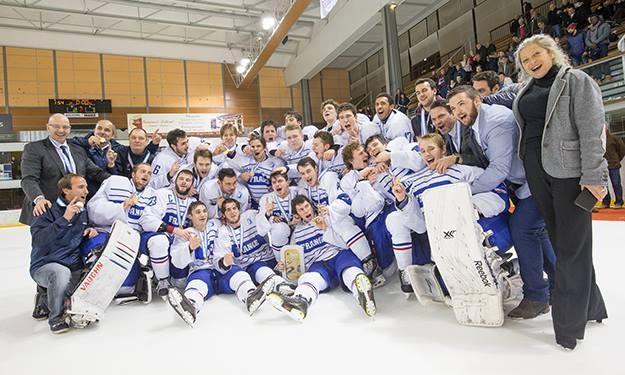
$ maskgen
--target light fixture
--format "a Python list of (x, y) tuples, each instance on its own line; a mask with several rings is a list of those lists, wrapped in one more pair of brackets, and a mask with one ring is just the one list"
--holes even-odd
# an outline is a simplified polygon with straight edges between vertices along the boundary
[(262, 19), (262, 28), (265, 30), (269, 30), (273, 28), (275, 26), (276, 22), (275, 18), (272, 16), (264, 16)]
[(236, 71), (238, 74), (242, 74), (246, 71), (246, 67), (242, 66), (243, 65), (239, 65), (236, 67)]
[(397, 5), (396, 3), (393, 3), (389, 4), (390, 11), (391, 10), (396, 10), (394, 9), (398, 6)]
[(246, 68), (251, 62), (250, 58), (246, 57), (242, 57), (240, 61), (240, 66), (242, 66)]

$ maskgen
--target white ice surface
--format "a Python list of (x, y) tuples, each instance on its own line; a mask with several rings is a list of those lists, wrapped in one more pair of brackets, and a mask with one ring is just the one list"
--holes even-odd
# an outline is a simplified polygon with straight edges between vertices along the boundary
[(573, 352), (565, 352), (554, 345), (550, 314), (531, 321), (506, 321), (502, 328), (473, 328), (457, 325), (451, 310), (445, 306), (421, 307), (413, 297), (407, 301), (399, 289), (397, 280), (377, 291), (378, 315), (373, 319), (366, 318), (350, 295), (338, 290), (320, 296), (304, 323), (295, 323), (266, 304), (250, 319), (240, 303), (231, 295), (214, 297), (206, 303), (194, 328), (186, 326), (160, 298), (148, 305), (111, 306), (97, 326), (56, 336), (51, 334), (46, 322), (31, 319), (35, 286), (28, 273), (30, 237), (27, 228), (0, 229), (0, 374), (124, 374), (129, 373), (162, 374), (335, 374), (551, 374), (625, 374), (623, 359), (625, 355), (625, 295), (622, 276), (625, 272), (625, 251), (622, 238), (625, 227), (623, 222), (595, 222), (595, 266), (610, 318), (602, 324), (590, 323), (585, 338)]

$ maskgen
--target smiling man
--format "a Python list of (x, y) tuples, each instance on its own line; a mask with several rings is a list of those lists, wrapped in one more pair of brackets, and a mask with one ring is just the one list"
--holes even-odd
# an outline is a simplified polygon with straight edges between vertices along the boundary
[(377, 95), (375, 102), (376, 115), (374, 116), (373, 123), (378, 126), (386, 139), (390, 141), (396, 138), (402, 137), (406, 138), (410, 143), (413, 139), (413, 132), (410, 119), (401, 112), (394, 109), (394, 99), (387, 93), (382, 93)]

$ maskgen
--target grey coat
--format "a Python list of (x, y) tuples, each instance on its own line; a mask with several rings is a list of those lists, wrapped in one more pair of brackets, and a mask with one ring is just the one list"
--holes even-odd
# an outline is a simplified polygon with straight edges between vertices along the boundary
[[(607, 163), (603, 156), (605, 152), (601, 139), (605, 117), (601, 91), (597, 84), (584, 72), (564, 65), (559, 71), (549, 93), (542, 144), (542, 164), (545, 171), (554, 178), (580, 178), (580, 185), (607, 185), (608, 177)], [(520, 98), (534, 82), (532, 78), (524, 87), (520, 89), (513, 104), (513, 111), (520, 129), (519, 146), (519, 156), (524, 155), (524, 146), (521, 141), (525, 123), (518, 107)]]
[[(20, 183), (25, 195), (19, 222), (29, 225), (32, 221), (33, 201), (37, 196), (42, 195), (53, 204), (59, 194), (57, 183), (65, 173), (63, 164), (52, 142), (47, 138), (42, 140), (29, 143), (24, 147), (21, 163), (22, 179)], [(76, 165), (76, 170), (78, 174), (99, 184), (110, 175), (94, 164), (87, 156), (83, 149), (70, 143), (69, 146), (72, 157)]]

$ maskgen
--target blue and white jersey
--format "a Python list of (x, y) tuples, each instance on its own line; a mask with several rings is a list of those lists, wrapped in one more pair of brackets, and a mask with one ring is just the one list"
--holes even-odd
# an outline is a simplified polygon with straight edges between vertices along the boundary
[(248, 208), (250, 201), (250, 196), (247, 188), (241, 184), (237, 182), (234, 193), (232, 194), (225, 194), (218, 185), (218, 180), (214, 179), (204, 184), (199, 192), (199, 200), (203, 202), (207, 207), (209, 218), (221, 218), (221, 210), (218, 206), (218, 200), (220, 197), (236, 199), (240, 205), (240, 209), (242, 212)]
[[(210, 152), (213, 152), (213, 162), (220, 167), (226, 162), (229, 161), (232, 163), (231, 159), (228, 156), (229, 153), (237, 153), (243, 154), (242, 150), (245, 145), (236, 143), (230, 147), (226, 146), (226, 151), (222, 152), (224, 153), (215, 154), (214, 151), (217, 147), (224, 143), (219, 142), (209, 145)], [(231, 165), (228, 166), (236, 170), (237, 170), (237, 166)]]
[(296, 150), (290, 148), (287, 141), (281, 143), (278, 148), (285, 150), (284, 154), (280, 156), (288, 166), (290, 170), (297, 170), (297, 163), (303, 158), (309, 156), (312, 151), (311, 147), (312, 139), (304, 142), (300, 148)]
[(293, 219), (293, 215), (291, 201), (297, 196), (298, 192), (296, 187), (289, 187), (289, 192), (287, 196), (281, 199), (276, 192), (270, 192), (262, 196), (259, 205), (259, 209), (261, 212), (265, 212), (265, 206), (268, 201), (274, 201), (274, 208), (272, 212), (272, 216), (280, 217), (285, 223), (289, 223)]
[[(306, 271), (315, 262), (328, 260), (337, 255), (342, 248), (332, 243), (334, 242), (332, 236), (334, 233), (330, 231), (323, 231), (310, 223), (302, 221), (295, 226), (291, 239), (291, 244), (298, 245), (303, 248), (305, 265)], [(343, 248), (347, 248), (346, 244)]]
[(255, 210), (248, 210), (241, 213), (240, 223), (239, 227), (235, 228), (230, 225), (222, 225), (218, 231), (214, 255), (218, 270), (223, 273), (229, 271), (219, 267), (218, 262), (226, 254), (230, 252), (234, 253), (234, 264), (244, 269), (253, 263), (260, 261), (266, 261), (274, 259), (274, 255), (267, 242), (264, 236), (259, 233), (256, 226), (256, 216), (259, 212)]
[(346, 196), (346, 194), (339, 189), (339, 179), (336, 173), (328, 171), (321, 171), (318, 177), (319, 181), (317, 185), (311, 187), (302, 180), (299, 184), (299, 193), (308, 197), (314, 204), (319, 205), (319, 204), (327, 206), (334, 201), (341, 195)]
[(385, 204), (385, 200), (383, 196), (380, 192), (376, 191), (369, 181), (360, 181), (360, 173), (356, 170), (351, 170), (340, 180), (340, 186), (343, 191), (348, 194), (351, 200), (351, 213), (356, 217), (365, 219), (365, 225), (368, 227), (375, 218), (383, 211)]
[(393, 109), (385, 121), (380, 120), (377, 114), (374, 116), (373, 123), (380, 128), (382, 134), (388, 141), (401, 137), (406, 138), (410, 142), (413, 138), (413, 132), (411, 122), (407, 116), (401, 112)]
[(243, 161), (241, 167), (241, 172), (251, 172), (251, 177), (246, 183), (252, 201), (258, 204), (263, 196), (271, 190), (271, 186), (270, 175), (276, 168), (285, 166), (285, 162), (281, 159), (269, 156), (267, 156), (263, 161), (256, 161), (252, 155), (249, 155)]
[(189, 164), (186, 164), (179, 169), (185, 169), (191, 171), (193, 174), (194, 181), (193, 182), (193, 187), (199, 192), (204, 184), (216, 178), (219, 170), (219, 168), (216, 164), (212, 163), (207, 175), (204, 177), (200, 177), (193, 163)]
[(183, 155), (179, 155), (169, 146), (163, 150), (157, 153), (152, 163), (152, 176), (150, 180), (150, 186), (154, 189), (158, 189), (171, 186), (171, 182), (168, 176), (168, 173), (175, 162), (179, 162), (181, 166), (193, 163), (193, 155), (197, 147), (204, 142), (200, 138), (194, 137), (188, 137), (188, 152)]
[(179, 198), (171, 188), (164, 188), (156, 191), (156, 201), (154, 205), (146, 207), (143, 214), (138, 221), (144, 231), (149, 232), (156, 232), (163, 223), (175, 227), (184, 228), (187, 223), (187, 211), (190, 204), (197, 200), (191, 197), (185, 198)]
[[(137, 191), (135, 186), (131, 179), (121, 176), (112, 176), (104, 181), (94, 196), (87, 204), (87, 208), (90, 221), (97, 229), (108, 232), (115, 221), (120, 220), (127, 223), (137, 231), (141, 231), (141, 227), (138, 222), (146, 206), (152, 206), (156, 204), (156, 191), (147, 185), (142, 191)], [(126, 211), (123, 209), (123, 202), (134, 194), (138, 198), (137, 202)]]
[(215, 246), (218, 230), (221, 225), (220, 220), (208, 220), (206, 226), (202, 232), (192, 227), (186, 228), (185, 231), (189, 232), (200, 239), (200, 246), (192, 250), (189, 247), (189, 242), (182, 237), (176, 236), (172, 245), (170, 253), (172, 261), (177, 268), (183, 269), (188, 265), (190, 274), (196, 270), (205, 269), (214, 269), (215, 265), (214, 256)]
[(343, 162), (342, 148), (340, 148), (335, 154), (332, 160), (326, 160), (322, 158), (318, 158), (317, 155), (313, 152), (309, 155), (316, 163), (320, 172), (327, 171), (334, 172), (339, 176), (343, 174), (345, 167), (344, 160)]
[[(358, 123), (358, 135), (355, 137), (358, 142), (359, 143), (364, 145), (369, 137), (376, 135), (381, 133), (380, 127), (369, 121), (365, 123)], [(348, 143), (354, 139), (348, 132), (344, 131), (335, 137), (335, 143), (341, 144), (343, 145)]]

